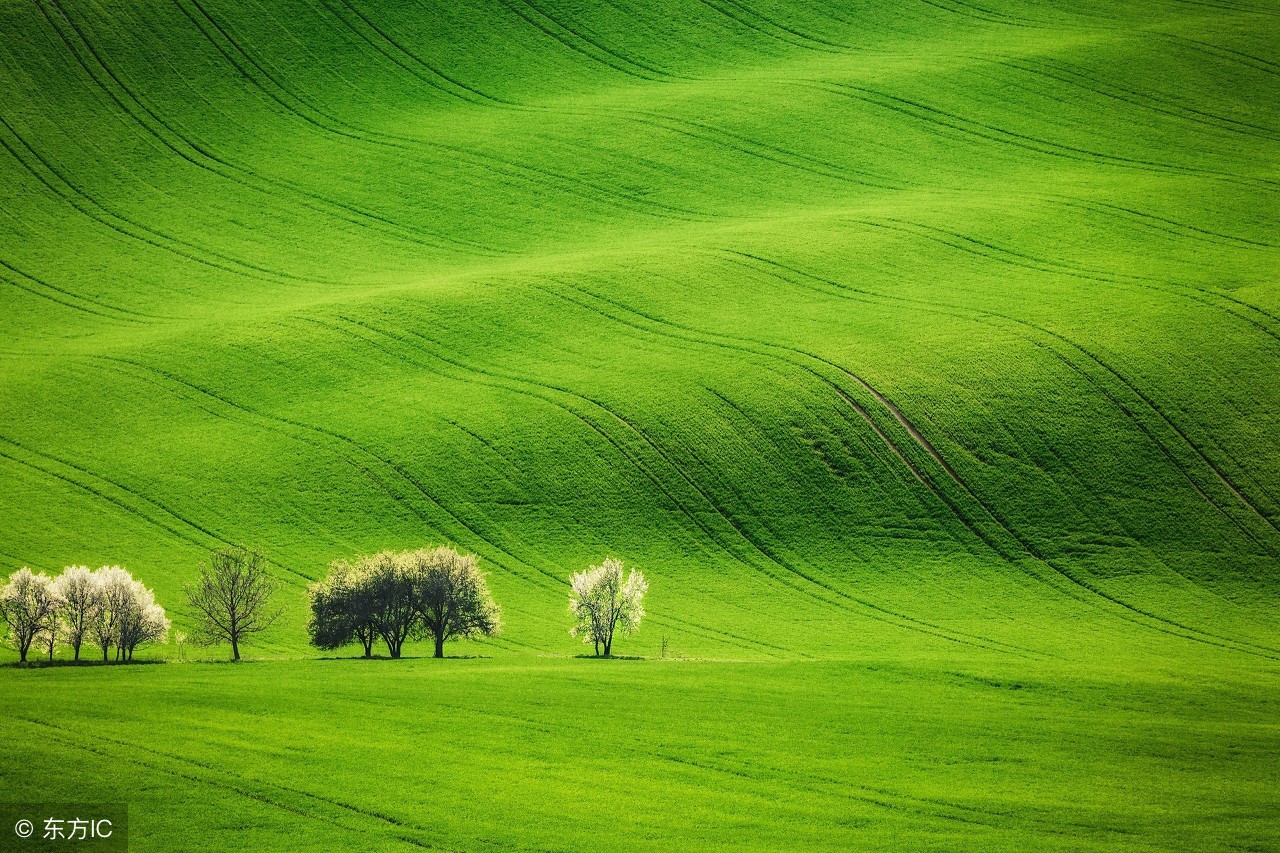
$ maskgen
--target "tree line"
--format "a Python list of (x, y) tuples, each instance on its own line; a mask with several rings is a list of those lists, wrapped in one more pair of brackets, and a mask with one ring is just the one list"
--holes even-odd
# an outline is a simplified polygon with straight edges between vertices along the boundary
[[(431, 638), (436, 658), (443, 657), (444, 644), (450, 640), (497, 636), (501, 629), (501, 612), (491, 595), (476, 555), (444, 547), (384, 552), (334, 563), (325, 578), (307, 588), (310, 613), (307, 628), (311, 645), (328, 651), (359, 643), (368, 659), (379, 640), (385, 644), (389, 658), (400, 658), (406, 641)], [(33, 647), (53, 659), (57, 646), (70, 647), (77, 662), (85, 641), (99, 646), (105, 663), (114, 647), (117, 661), (132, 661), (135, 649), (146, 643), (165, 643), (172, 624), (152, 592), (118, 565), (93, 570), (73, 565), (56, 577), (22, 568), (0, 587), (0, 618), (9, 626), (9, 637), (24, 663)], [(228, 643), (234, 660), (240, 660), (240, 644), (271, 626), (283, 611), (271, 604), (278, 587), (261, 552), (235, 545), (213, 551), (195, 582), (184, 587), (195, 629), (191, 639), (202, 645)], [(636, 632), (644, 615), (643, 600), (648, 585), (641, 572), (633, 570), (624, 578), (623, 562), (609, 557), (599, 565), (570, 575), (569, 609), (574, 621), (569, 634), (594, 647), (596, 656), (611, 656), (615, 636)]]
[(69, 646), (78, 662), (84, 644), (89, 641), (100, 648), (104, 662), (108, 661), (112, 647), (116, 650), (116, 661), (130, 661), (137, 647), (148, 642), (165, 642), (171, 623), (151, 591), (120, 566), (105, 566), (93, 571), (84, 566), (70, 566), (56, 577), (23, 568), (13, 574), (0, 590), (0, 615), (9, 626), (11, 639), (24, 663), (33, 647), (47, 653), (51, 661), (58, 645)]

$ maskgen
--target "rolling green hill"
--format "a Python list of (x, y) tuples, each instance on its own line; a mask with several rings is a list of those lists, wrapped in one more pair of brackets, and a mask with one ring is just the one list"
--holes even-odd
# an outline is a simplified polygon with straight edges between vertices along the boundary
[[(153, 588), (180, 628), (188, 624), (181, 591), (211, 546), (242, 541), (262, 547), (277, 567), (286, 618), (251, 653), (279, 659), (307, 657), (305, 587), (339, 557), (448, 541), (482, 556), (506, 624), (501, 638), (453, 651), (499, 657), (448, 676), (474, 692), (471, 709), (511, 703), (504, 690), (580, 706), (576, 678), (615, 678), (535, 659), (581, 652), (567, 632), (567, 574), (613, 554), (649, 576), (648, 621), (621, 653), (731, 659), (779, 669), (698, 669), (743, 705), (804, 691), (803, 660), (826, 678), (888, 690), (863, 664), (922, 667), (946, 688), (910, 687), (911, 701), (943, 701), (952, 668), (1107, 682), (1126, 709), (1183, 707), (1182, 687), (1126, 698), (1129, 679), (1229, 679), (1200, 735), (1226, 751), (1243, 717), (1263, 719), (1252, 756), (1280, 754), (1272, 699), (1280, 642), (1280, 5), (1239, 2), (1048, 3), (1007, 0), (834, 3), (826, 0), (467, 0), (457, 3), (374, 0), (0, 0), (0, 569), (122, 563)], [(1203, 846), (1276, 843), (1275, 824), (1240, 816), (1265, 807), (1267, 772), (1186, 759), (1206, 774), (1181, 783), (1136, 760), (1124, 769), (1172, 814), (1167, 791), (1230, 788), (1222, 835), (1195, 836)], [(82, 681), (111, 694), (116, 677), (199, 718), (198, 687), (229, 676), (182, 673), (191, 695), (169, 696), (173, 666), (129, 671), (3, 673), (15, 734), (44, 732), (35, 707)], [(596, 845), (554, 820), (522, 835), (436, 827), (416, 841), (444, 847)], [(1054, 804), (1007, 835), (925, 834), (907, 847), (1078, 847), (1049, 831)], [(1046, 738), (1058, 744), (1103, 689), (1074, 682), (1027, 713), (1056, 718)], [(1084, 834), (1086, 846), (1158, 846), (1161, 816), (1151, 813), (1117, 836)], [(1108, 763), (1101, 746), (1085, 769), (1016, 777), (1062, 795)], [(775, 847), (786, 834), (774, 834), (680, 835), (687, 843)], [(856, 836), (857, 821), (798, 845), (889, 844), (899, 834)], [(314, 673), (292, 713), (305, 714), (338, 670), (300, 661)], [(11, 752), (0, 771), (77, 756), (71, 738), (61, 753)], [(793, 782), (739, 754), (716, 772)], [(637, 833), (636, 848), (670, 848), (676, 831), (659, 822)], [(146, 837), (161, 850), (182, 846), (151, 809)], [(682, 705), (668, 696), (641, 725), (661, 732)], [(272, 847), (337, 842), (306, 836), (245, 836)], [(680, 671), (652, 684), (695, 691)], [(956, 787), (991, 785), (989, 777), (960, 774)], [(1080, 817), (1094, 828), (1134, 815)], [(129, 772), (153, 785), (147, 757)], [(654, 797), (672, 781), (654, 770)]]

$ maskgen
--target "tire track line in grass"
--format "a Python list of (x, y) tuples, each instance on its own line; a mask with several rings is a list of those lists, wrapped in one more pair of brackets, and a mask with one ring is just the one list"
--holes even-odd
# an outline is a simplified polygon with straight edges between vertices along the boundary
[[(769, 547), (750, 534), (727, 513), (716, 504), (707, 493), (694, 483), (687, 473), (656, 446), (653, 441), (628, 423), (631, 428), (641, 435), (664, 459), (669, 467), (678, 472), (703, 499), (722, 518), (734, 529), (737, 535), (746, 541), (759, 553), (771, 562), (805, 580), (838, 596), (891, 617), (907, 621), (933, 630), (925, 632), (943, 631), (1002, 647), (993, 650), (1015, 654), (1028, 653), (1033, 655), (1037, 652), (990, 638), (974, 635), (955, 629), (944, 628), (889, 609), (852, 595), (837, 587), (823, 582), (810, 573), (804, 571), (785, 561)], [(688, 342), (692, 341), (703, 345), (718, 346), (759, 355), (766, 355), (762, 352), (743, 347), (696, 338), (682, 338), (678, 335), (660, 332), (627, 321), (553, 290), (543, 289), (550, 295), (557, 296), (585, 310), (599, 314), (613, 321), (649, 334), (671, 337)], [(804, 370), (837, 391), (845, 401), (851, 403), (863, 419), (882, 437), (887, 438), (862, 407), (855, 403), (831, 382), (812, 370), (788, 360), (789, 364)], [(561, 283), (593, 298), (613, 304), (651, 321), (660, 324), (665, 322), (647, 316), (598, 295), (588, 293), (570, 285)], [(918, 479), (937, 494), (915, 467), (911, 466)], [(900, 450), (890, 441), (890, 445), (899, 457), (906, 461)], [(960, 639), (949, 638), (956, 642), (968, 642)], [(615, 414), (618, 419), (627, 422)], [(904, 624), (897, 627), (909, 627)]]
[(790, 168), (856, 185), (891, 191), (902, 191), (908, 186), (881, 175), (834, 164), (818, 158), (792, 151), (702, 123), (639, 110), (619, 110), (620, 114), (640, 123), (664, 129), (693, 139), (728, 148), (755, 159), (760, 159)]
[[(369, 830), (348, 825), (337, 818), (284, 801), (279, 794), (291, 795), (335, 807), (358, 817), (377, 821), (382, 827), (380, 834), (419, 848), (438, 850), (454, 850), (403, 833), (407, 828), (428, 835), (430, 831), (422, 827), (402, 822), (381, 813), (356, 807), (341, 801), (258, 779), (253, 779), (204, 763), (94, 732), (88, 744), (77, 739), (85, 736), (55, 724), (18, 715), (14, 718), (39, 729), (47, 740), (110, 760), (123, 760), (149, 771), (220, 789), (290, 813), (300, 817), (325, 823), (349, 832), (362, 833)], [(130, 752), (141, 752), (165, 760), (187, 770), (168, 767), (134, 756)], [(103, 744), (110, 744), (117, 749), (104, 748)]]
[[(766, 16), (734, 0), (698, 0), (703, 5), (728, 19), (745, 28), (792, 47), (829, 53), (843, 54), (855, 50), (851, 46), (841, 45), (813, 37), (779, 24)], [(763, 24), (754, 23), (750, 18), (761, 20)]]
[[(201, 146), (185, 138), (133, 93), (106, 62), (78, 25), (55, 0), (35, 0), (38, 10), (88, 77), (114, 104), (149, 136), (166, 149), (192, 165), (252, 190), (260, 192), (269, 199), (282, 187), (295, 193), (323, 201), (320, 197), (267, 179), (250, 170), (223, 161), (204, 150)], [(251, 271), (249, 275), (256, 273), (267, 276), (267, 281), (335, 284), (339, 283), (298, 276), (284, 271), (268, 269), (176, 238), (111, 211), (60, 174), (46, 161), (46, 166), (64, 183), (106, 212), (146, 232)], [(70, 27), (82, 49), (78, 49), (70, 36), (57, 23), (58, 18)], [(122, 232), (163, 249), (173, 249), (134, 234)], [(180, 141), (185, 151), (157, 129), (157, 125)], [(267, 183), (271, 191), (253, 185), (247, 179), (255, 179)], [(209, 264), (227, 272), (245, 274), (243, 270), (227, 268), (217, 264)], [(190, 259), (203, 263), (210, 263), (205, 259), (179, 252)], [(45, 7), (46, 1), (58, 12), (56, 18)], [(41, 157), (34, 148), (22, 142), (37, 158)], [(133, 103), (149, 121), (128, 105), (127, 101)], [(221, 169), (228, 169), (241, 176), (229, 175)], [(95, 73), (85, 53), (92, 59), (92, 64), (100, 73)], [(17, 136), (17, 131), (10, 127), (10, 132)]]
[[(66, 178), (20, 136), (1, 115), (0, 123), (32, 159), (25, 157), (0, 132), (0, 144), (21, 166), (54, 195), (89, 218), (123, 237), (138, 241), (194, 262), (234, 275), (240, 275), (277, 284), (291, 276), (273, 271), (205, 249), (139, 223), (106, 207), (77, 185)], [(224, 263), (201, 256), (206, 254)], [(43, 167), (42, 171), (35, 163)]]
[[(606, 47), (563, 24), (529, 0), (499, 0), (509, 11), (571, 51), (579, 54), (629, 76), (650, 81), (673, 79), (676, 75), (634, 60)], [(591, 46), (594, 51), (585, 48), (576, 42)]]
[[(149, 381), (163, 388), (153, 377), (158, 376), (198, 396), (193, 404), (216, 417), (227, 418), (226, 411), (218, 412), (197, 400), (202, 398), (222, 407), (238, 411), (244, 423), (264, 428), (334, 455), (353, 467), (395, 502), (403, 506), (422, 522), (433, 527), (437, 522), (392, 488), (371, 470), (348, 454), (285, 427), (294, 426), (304, 429), (312, 429), (301, 423), (261, 413), (235, 403), (208, 390), (159, 369), (117, 358), (99, 357), (125, 365), (152, 376), (142, 381)], [(565, 579), (550, 569), (538, 567), (537, 563), (520, 557), (471, 528), (457, 516), (437, 502), (438, 506), (453, 518), (478, 541), (488, 546), (486, 557), (496, 566), (513, 576), (547, 589), (560, 589), (568, 585)], [(721, 635), (786, 654), (791, 652), (781, 647), (704, 626), (671, 616), (673, 622), (681, 622), (697, 630)], [(543, 579), (513, 570), (510, 562), (492, 557), (494, 550), (519, 565), (532, 568), (542, 575)], [(713, 638), (717, 642), (751, 648), (728, 640)], [(125, 374), (137, 379), (143, 378), (124, 370)], [(436, 500), (427, 494), (428, 500)], [(548, 580), (556, 582), (549, 586)]]
[(1265, 178), (1245, 176), (1211, 169), (1173, 164), (1094, 151), (1000, 128), (960, 116), (907, 98), (903, 98), (860, 85), (807, 80), (794, 84), (826, 92), (903, 115), (925, 124), (950, 129), (962, 135), (1055, 157), (1096, 165), (1105, 165), (1168, 174), (1210, 177), (1226, 182), (1274, 192), (1280, 190), (1280, 182)]
[[(1020, 324), (1057, 339), (1080, 352), (1127, 388), (1158, 416), (1219, 480), (1252, 512), (1276, 532), (1280, 534), (1280, 527), (1258, 508), (1256, 504), (1244, 494), (1237, 484), (1210, 459), (1199, 446), (1188, 437), (1183, 429), (1177, 426), (1159, 406), (1120, 373), (1081, 345), (1059, 334), (1037, 325), (993, 312), (979, 312)], [(1002, 248), (952, 232), (902, 220), (888, 219), (893, 225), (871, 221), (855, 220), (864, 226), (889, 229), (937, 240), (926, 232), (933, 232), (966, 241), (979, 247), (984, 247), (1000, 253), (1044, 264), (1044, 268), (1033, 266), (1027, 268), (1043, 271), (1056, 271), (1053, 267), (1062, 267), (1063, 274), (1075, 274), (1087, 277), (1090, 271), (1082, 269), (1080, 273), (1072, 273), (1069, 267)], [(1135, 415), (1112, 397), (1107, 395), (1141, 429), (1183, 473), (1191, 484), (1210, 503), (1221, 511), (1222, 507), (1212, 500), (1194, 480), (1184, 465), (1173, 457), (1165, 444), (1158, 439), (1137, 420)], [(1223, 311), (1260, 329), (1272, 337), (1280, 340), (1279, 336), (1258, 322), (1223, 307), (1198, 299), (1192, 300)], [(943, 244), (992, 259), (999, 259), (980, 251), (945, 240), (940, 240)], [(800, 275), (809, 275), (802, 271), (754, 256), (747, 256), (757, 261), (770, 264)], [(1261, 546), (1275, 552), (1242, 527), (1243, 532)], [(1116, 278), (1097, 278), (1112, 283), (1120, 283)], [(1153, 288), (1161, 291), (1186, 296), (1163, 288)], [(828, 280), (821, 280), (830, 286), (842, 287)], [(1065, 360), (1074, 370), (1080, 370), (1073, 362)], [(1139, 279), (1133, 278), (1134, 282), (1141, 283)], [(1265, 314), (1261, 309), (1254, 309)], [(1054, 350), (1061, 359), (1061, 354)]]
[[(1113, 368), (1084, 347), (1068, 338), (1036, 324), (996, 312), (958, 309), (954, 316), (972, 320), (989, 317), (1027, 328), (1058, 341), (1079, 352), (1124, 386), (1159, 417), (1195, 454), (1238, 499), (1272, 528), (1276, 526), (1208, 456), (1152, 400)], [(1219, 503), (1210, 497), (1191, 475), (1190, 470), (1174, 456), (1168, 447), (1137, 419), (1136, 414), (1108, 392), (1074, 362), (1067, 358), (1056, 348), (1048, 347), (1049, 351), (1100, 390), (1132, 422), (1142, 431), (1183, 474), (1190, 484), (1211, 505), (1235, 524), (1244, 533), (1262, 547), (1271, 550), (1230, 516)], [(789, 271), (794, 274), (805, 276), (837, 289), (849, 289), (844, 286), (779, 263), (743, 253), (733, 252), (739, 255)], [(900, 300), (895, 297), (883, 297), (895, 301), (913, 302), (918, 300)], [(1044, 345), (1033, 338), (1027, 337), (1030, 342), (1038, 346)], [(858, 290), (864, 295), (872, 292)]]
[[(343, 120), (322, 109), (280, 82), (230, 36), (224, 27), (207, 13), (197, 0), (174, 0), (201, 32), (243, 76), (286, 111), (322, 132), (335, 134), (351, 140), (404, 152), (422, 148), (462, 159), (477, 167), (608, 207), (617, 206), (620, 200), (628, 202), (639, 212), (663, 218), (676, 218), (699, 222), (710, 218), (705, 212), (660, 203), (639, 194), (616, 188), (605, 187), (579, 177), (481, 152), (419, 138), (366, 130)], [(434, 236), (494, 254), (496, 250), (484, 244), (436, 235)], [(217, 34), (208, 30), (185, 5), (191, 3)], [(230, 50), (221, 44), (218, 35), (229, 44)], [(270, 85), (265, 85), (259, 77), (264, 77)], [(253, 74), (245, 63), (258, 71)], [(237, 61), (232, 52), (243, 58)]]
[(1043, 25), (1024, 18), (1019, 18), (958, 0), (918, 0), (929, 6), (949, 13), (988, 23), (1031, 29), (1042, 29)]
[[(596, 422), (546, 393), (555, 392), (602, 410), (606, 415), (623, 423), (627, 423), (601, 403), (562, 388), (519, 377), (506, 376), (469, 366), (392, 334), (348, 318), (339, 318), (372, 334), (384, 336), (401, 344), (425, 353), (434, 359), (472, 376), (463, 380), (438, 370), (431, 371), (445, 378), (472, 383), (477, 383), (532, 397), (568, 414), (600, 437), (649, 480), (670, 505), (678, 510), (712, 542), (735, 559), (760, 571), (793, 591), (829, 605), (834, 602), (807, 592), (776, 573), (761, 567), (738, 552), (672, 493), (671, 489), (654, 473), (654, 464), (647, 463)], [(425, 369), (432, 370), (420, 362), (415, 362), (366, 338), (356, 335), (367, 344), (380, 349), (390, 357), (407, 361)], [(782, 648), (726, 632), (719, 632), (767, 648), (782, 650)], [(518, 386), (525, 385), (543, 389), (540, 393)], [(416, 333), (409, 333), (440, 346), (437, 342)]]
[(868, 227), (894, 231), (918, 237), (989, 260), (1043, 273), (1068, 276), (1101, 283), (1122, 285), (1128, 284), (1189, 300), (1223, 312), (1247, 324), (1280, 344), (1280, 333), (1272, 329), (1268, 322), (1255, 319), (1238, 312), (1229, 306), (1215, 303), (1212, 299), (1221, 299), (1261, 314), (1269, 320), (1280, 323), (1280, 319), (1258, 307), (1222, 293), (1197, 286), (1150, 277), (1116, 274), (1036, 257), (951, 231), (911, 221), (890, 217), (880, 221), (854, 219), (849, 221)]
[[(0, 436), (0, 445), (9, 445), (9, 454), (0, 449), (0, 456), (13, 462), (38, 471), (78, 488), (112, 504), (152, 525), (164, 530), (177, 538), (204, 549), (209, 547), (209, 540), (225, 546), (236, 546), (234, 542), (177, 512), (166, 505), (113, 479), (57, 456), (43, 452), (4, 436)], [(138, 508), (137, 503), (149, 505), (182, 525), (208, 537), (205, 541), (155, 518)], [(312, 582), (312, 578), (289, 566), (275, 561), (269, 561), (307, 583)], [(44, 465), (11, 454), (13, 448), (41, 460)], [(52, 463), (77, 473), (68, 474), (46, 466)], [(109, 489), (122, 493), (125, 497), (109, 494)], [(89, 482), (82, 481), (82, 477), (89, 477)]]
[[(216, 156), (199, 143), (187, 138), (136, 95), (113, 70), (78, 25), (58, 4), (58, 0), (48, 0), (75, 34), (78, 41), (104, 76), (100, 77), (43, 5), (43, 0), (37, 0), (37, 7), (90, 79), (131, 119), (162, 146), (193, 166), (261, 194), (271, 201), (275, 201), (274, 194), (282, 191), (297, 198), (307, 209), (361, 228), (375, 228), (403, 240), (438, 249), (450, 249), (457, 246), (493, 255), (493, 250), (481, 244), (435, 235), (433, 240), (424, 239), (421, 234), (381, 215), (314, 193), (290, 181), (270, 177)], [(309, 283), (315, 281), (330, 284), (341, 283), (300, 277), (289, 273), (257, 267), (245, 261), (229, 260), (275, 277)], [(178, 6), (193, 23), (197, 23), (184, 7)], [(237, 68), (245, 77), (250, 76), (241, 68)], [(136, 109), (130, 107), (126, 101), (135, 105)]]
[[(434, 496), (417, 477), (408, 472), (403, 466), (349, 437), (335, 431), (278, 415), (272, 415), (241, 403), (161, 368), (117, 357), (100, 356), (96, 358), (124, 364), (137, 370), (151, 373), (238, 413), (245, 421), (277, 432), (342, 458), (377, 484), (390, 497), (437, 533), (444, 533), (444, 528), (451, 526), (459, 544), (469, 539), (488, 546), (485, 550), (509, 558), (517, 564), (527, 566), (562, 584), (563, 579), (521, 561), (505, 548), (481, 534)], [(352, 449), (363, 458), (371, 460), (417, 494), (447, 520), (442, 526), (441, 519), (425, 512), (403, 495), (393, 491), (365, 465), (352, 457)], [(489, 556), (491, 562), (513, 575), (531, 582), (538, 582), (526, 573), (514, 571), (510, 565)]]
[[(1113, 203), (1063, 196), (1050, 198), (1051, 202), (1067, 207), (1072, 207), (1137, 222), (1147, 227), (1181, 238), (1199, 239), (1212, 245), (1227, 247), (1262, 248), (1273, 249), (1280, 248), (1280, 244), (1265, 242), (1209, 230)], [(1280, 317), (1268, 315), (1279, 321)]]
[(117, 322), (145, 322), (134, 318), (130, 318), (95, 310), (51, 294), (46, 291), (25, 285), (13, 278), (0, 273), (0, 281), (5, 283), (16, 289), (24, 292), (43, 300), (57, 304), (67, 308)]
[[(1160, 616), (1107, 593), (1095, 584), (1082, 578), (1051, 560), (1029, 539), (1018, 534), (1011, 525), (988, 504), (981, 499), (971, 487), (956, 476), (953, 468), (949, 472), (957, 482), (1008, 535), (1013, 538), (1026, 553), (1061, 577), (1097, 596), (1153, 621), (1170, 627), (1163, 627), (1133, 620), (1137, 624), (1200, 642), (1280, 661), (1280, 650), (1243, 640), (1228, 637), (1190, 626), (1175, 620)], [(1089, 355), (1083, 348), (1062, 336), (1025, 321), (992, 312), (975, 312), (1034, 329), (1046, 335), (1056, 338)], [(773, 266), (815, 279), (837, 289), (844, 289), (844, 286), (772, 261), (761, 259), (754, 256), (746, 256)], [(1168, 452), (1147, 430), (1135, 422), (1139, 429), (1148, 435), (1162, 451)], [(1197, 491), (1208, 500), (1207, 494), (1196, 484), (1192, 482)], [(1210, 505), (1223, 512), (1217, 504), (1209, 500)], [(1058, 357), (1071, 363), (1055, 349)], [(1092, 359), (1106, 369), (1105, 365), (1090, 355)], [(1198, 586), (1195, 582), (1183, 576), (1189, 583)], [(967, 314), (971, 309), (957, 309)], [(843, 371), (840, 366), (827, 362)], [(1178, 628), (1181, 631), (1174, 631), (1169, 628)], [(745, 253), (732, 252), (739, 256)], [(1127, 415), (1129, 410), (1122, 409)], [(857, 291), (864, 294), (869, 291)], [(974, 319), (971, 313), (968, 319)], [(913, 300), (897, 300), (909, 302)]]
[[(572, 415), (616, 449), (659, 490), (662, 495), (713, 542), (733, 557), (798, 593), (830, 605), (840, 606), (836, 602), (785, 578), (788, 574), (846, 600), (857, 603), (874, 613), (863, 613), (865, 617), (966, 645), (981, 645), (940, 632), (946, 631), (964, 636), (964, 632), (942, 628), (888, 609), (856, 597), (821, 581), (812, 575), (784, 562), (745, 531), (729, 516), (677, 465), (644, 433), (601, 401), (558, 387), (535, 382), (526, 378), (504, 376), (473, 367), (421, 347), (413, 347), (429, 354), (433, 358), (468, 373), (485, 377), (483, 383), (540, 399)], [(534, 385), (575, 398), (600, 410), (634, 436), (661, 461), (647, 464), (627, 449), (602, 427), (573, 409), (541, 393), (515, 387), (511, 383)], [(658, 465), (672, 471), (690, 489), (726, 524), (731, 538), (727, 541), (672, 492), (653, 471)], [(415, 346), (399, 337), (350, 318), (342, 317), (343, 321), (409, 346)], [(1038, 653), (986, 638), (974, 638), (981, 641), (995, 644), (998, 648), (981, 647), (1010, 654)], [(749, 556), (753, 552), (784, 571), (782, 576)], [(736, 538), (750, 546), (746, 556), (730, 544)], [(387, 355), (404, 359), (403, 355), (387, 350)], [(409, 333), (429, 341), (418, 333)], [(893, 619), (915, 624), (904, 624)]]
[[(449, 75), (406, 48), (349, 0), (319, 0), (333, 16), (394, 63), (428, 85), (446, 94), (470, 104), (489, 104), (511, 105), (512, 103), (488, 94)], [(430, 72), (426, 77), (380, 45), (386, 45), (415, 65), (420, 66)], [(338, 11), (338, 7), (344, 8), (364, 25), (363, 29)], [(372, 31), (372, 37), (362, 30)]]
[(19, 269), (0, 257), (0, 265), (14, 275), (73, 300), (81, 301), (114, 314), (109, 314), (59, 299), (51, 295), (28, 287), (5, 276), (1, 276), (13, 285), (34, 294), (78, 310), (85, 311), (119, 321), (138, 323), (146, 323), (151, 320), (176, 319), (180, 318), (144, 313), (106, 303), (48, 283)]
[(1234, 119), (1180, 104), (1176, 102), (1100, 80), (1066, 61), (1041, 58), (997, 61), (998, 65), (1020, 72), (1041, 77), (1100, 96), (1163, 115), (1212, 127), (1230, 132), (1280, 142), (1280, 131), (1259, 125)]
[[(751, 417), (743, 407), (713, 387), (705, 386), (706, 391), (718, 399), (742, 421), (750, 426), (768, 439), (778, 453), (784, 455), (788, 452), (770, 434), (768, 429)], [(901, 470), (894, 465), (885, 463), (885, 454), (878, 452), (886, 449), (901, 462), (906, 462), (892, 443), (884, 440), (874, 423), (867, 423), (883, 443), (867, 442), (863, 444), (892, 480), (898, 481)], [(912, 526), (907, 530), (913, 535), (909, 537), (931, 542), (936, 541), (934, 534), (939, 534), (952, 544), (958, 541), (946, 528)], [(822, 464), (832, 474), (843, 479), (844, 474), (836, 469), (826, 454), (810, 443), (806, 435), (806, 442), (797, 442), (796, 447), (817, 453)], [(909, 516), (912, 509), (929, 509), (917, 500), (913, 507), (908, 507), (891, 491), (885, 490), (884, 499), (891, 500), (901, 513)], [(832, 435), (850, 456), (857, 456), (846, 436), (822, 421), (830, 430)], [(974, 556), (982, 556), (985, 552), (975, 548), (967, 540), (958, 543)], [(743, 496), (727, 481), (722, 481), (740, 501)], [(766, 519), (759, 519), (769, 533), (774, 534)], [(849, 406), (857, 407), (851, 400), (842, 400)], [(828, 503), (828, 510), (839, 511)], [(892, 528), (901, 534), (902, 528)], [(935, 520), (931, 513), (930, 520)]]
[(1152, 35), (1230, 63), (1244, 66), (1268, 75), (1276, 76), (1280, 75), (1280, 64), (1251, 54), (1183, 36), (1165, 32), (1156, 32)]
[[(1249, 642), (1220, 636), (1201, 629), (1197, 629), (1151, 613), (1114, 597), (1098, 588), (1095, 584), (1077, 577), (1076, 574), (1050, 560), (1028, 539), (1017, 533), (1007, 521), (985, 502), (944, 462), (939, 462), (948, 470), (948, 474), (977, 505), (980, 509), (998, 525), (1000, 529), (1016, 543), (1019, 550), (1031, 556), (1038, 563), (1052, 570), (1052, 574), (1047, 578), (1043, 576), (1036, 576), (1042, 581), (1048, 583), (1054, 588), (1074, 599), (1083, 603), (1088, 603), (1088, 599), (1081, 597), (1079, 593), (1073, 592), (1068, 588), (1064, 589), (1060, 584), (1053, 582), (1052, 578), (1056, 576), (1069, 582), (1093, 594), (1157, 622), (1176, 627), (1183, 630), (1193, 632), (1191, 636), (1171, 631), (1159, 625), (1151, 625), (1141, 622), (1135, 623), (1151, 628), (1187, 638), (1240, 651), (1250, 651), (1246, 649), (1239, 649), (1214, 641), (1203, 639), (1193, 634), (1199, 634), (1229, 643), (1238, 643), (1245, 646), (1255, 646)], [(916, 468), (917, 475), (921, 482), (928, 487), (968, 526), (976, 533), (974, 522), (932, 484), (924, 482), (924, 474)], [(791, 350), (811, 358), (825, 363), (861, 383), (863, 380), (848, 372), (845, 368), (802, 350)], [(994, 542), (983, 537), (986, 542), (999, 554), (1013, 564), (1017, 562), (1011, 554), (996, 546)], [(681, 329), (681, 325), (639, 314), (655, 322), (666, 323)], [(742, 339), (754, 344), (768, 346), (777, 346), (781, 349), (789, 350), (790, 348), (767, 344), (749, 339)], [(618, 303), (612, 303), (635, 313), (640, 313)], [(825, 380), (820, 374), (810, 370), (814, 375), (830, 384), (829, 380)], [(592, 295), (598, 300), (613, 302), (603, 297)], [(1257, 648), (1264, 649), (1268, 652), (1275, 651), (1267, 647), (1257, 646)], [(868, 390), (878, 395), (870, 386), (866, 386)], [(939, 455), (934, 457), (937, 461), (941, 459)], [(899, 454), (906, 460), (899, 449)], [(920, 431), (912, 429), (916, 433)]]

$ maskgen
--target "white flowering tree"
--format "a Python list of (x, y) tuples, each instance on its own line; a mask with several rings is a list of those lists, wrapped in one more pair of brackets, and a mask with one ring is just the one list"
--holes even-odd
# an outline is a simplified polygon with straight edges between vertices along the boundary
[(11, 638), (19, 653), (20, 660), (25, 662), (30, 649), (37, 639), (57, 630), (57, 617), (60, 599), (52, 578), (44, 573), (34, 573), (28, 568), (24, 567), (10, 576), (6, 584), (0, 588), (0, 616), (8, 625)]
[(117, 657), (122, 656), (119, 647), (120, 626), (132, 608), (134, 595), (132, 575), (120, 566), (103, 566), (92, 573), (97, 602), (88, 623), (87, 636), (101, 649), (103, 662), (109, 661), (109, 651), (114, 644), (117, 648)]
[(101, 606), (101, 589), (95, 574), (85, 566), (69, 566), (55, 580), (55, 587), (61, 599), (58, 617), (63, 644), (72, 647), (74, 660), (79, 661), (83, 641), (89, 636), (91, 627)]
[(623, 561), (607, 557), (600, 565), (572, 575), (569, 608), (576, 622), (569, 632), (574, 636), (581, 637), (584, 644), (594, 644), (596, 656), (611, 656), (612, 645), (617, 632), (627, 635), (636, 632), (644, 615), (643, 598), (648, 586), (641, 572), (633, 570), (623, 579)]
[(117, 659), (132, 661), (135, 649), (140, 645), (151, 642), (164, 643), (171, 624), (163, 608), (155, 600), (153, 591), (136, 581), (132, 582), (127, 603), (118, 620), (117, 631)]

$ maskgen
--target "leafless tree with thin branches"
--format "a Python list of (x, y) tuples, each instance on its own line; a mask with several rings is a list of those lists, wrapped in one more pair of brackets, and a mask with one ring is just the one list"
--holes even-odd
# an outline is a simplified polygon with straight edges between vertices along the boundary
[(255, 550), (239, 546), (213, 550), (196, 583), (186, 585), (186, 593), (196, 619), (196, 637), (204, 644), (230, 643), (234, 660), (240, 661), (240, 645), (243, 640), (270, 627), (283, 611), (271, 607), (271, 598), (279, 584), (268, 571), (266, 558)]

